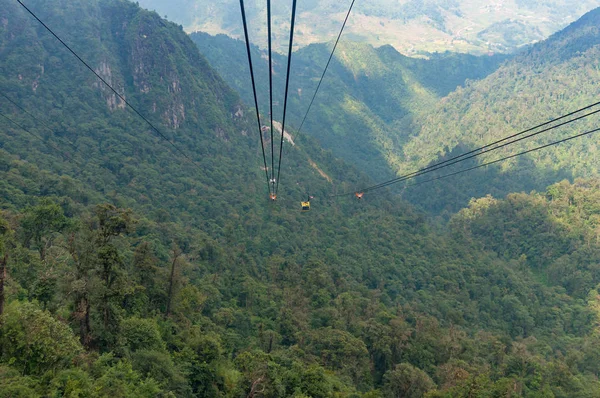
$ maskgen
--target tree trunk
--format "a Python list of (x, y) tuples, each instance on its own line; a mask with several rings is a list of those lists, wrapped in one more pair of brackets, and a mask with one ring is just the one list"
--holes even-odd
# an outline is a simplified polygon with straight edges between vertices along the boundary
[[(248, 395), (247, 394), (247, 398), (253, 398), (257, 395), (262, 394), (265, 390), (265, 386), (261, 384), (264, 380), (264, 376), (260, 376), (260, 377), (253, 381), (251, 385), (251, 389)], [(259, 389), (259, 386), (263, 388)]]
[(174, 247), (173, 252), (173, 260), (170, 274), (169, 283), (168, 295), (167, 302), (165, 317), (169, 317), (170, 316), (172, 297), (173, 293), (174, 281), (175, 274), (177, 261), (181, 254), (180, 250), (176, 247)]
[(85, 295), (82, 295), (79, 301), (77, 312), (77, 316), (79, 319), (79, 327), (80, 341), (83, 346), (88, 347), (91, 341), (90, 331), (91, 332), (89, 313), (90, 313), (90, 305), (89, 301)]
[(4, 311), (5, 297), (4, 289), (4, 285), (7, 275), (7, 268), (8, 256), (6, 253), (2, 259), (0, 259), (0, 316), (2, 315)]

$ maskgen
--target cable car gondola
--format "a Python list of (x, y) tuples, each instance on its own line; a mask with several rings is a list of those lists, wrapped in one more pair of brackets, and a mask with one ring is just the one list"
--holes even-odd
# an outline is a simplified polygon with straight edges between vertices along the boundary
[(361, 200), (363, 198), (364, 192), (356, 192), (355, 195), (358, 200)]
[(311, 198), (312, 200), (313, 196), (308, 195), (307, 201), (301, 201), (301, 210), (304, 212), (310, 211), (310, 200)]

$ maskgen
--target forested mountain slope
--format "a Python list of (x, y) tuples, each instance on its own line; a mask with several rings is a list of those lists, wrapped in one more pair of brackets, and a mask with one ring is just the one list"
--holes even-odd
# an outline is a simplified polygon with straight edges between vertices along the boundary
[[(101, 76), (107, 80), (170, 138), (181, 152), (176, 150), (133, 113), (49, 35), (32, 23), (30, 17), (22, 13), (20, 7), (9, 2), (1, 11), (3, 15), (1, 81), (4, 92), (39, 116), (44, 115), (57, 134), (52, 136), (42, 127), (29, 120), (28, 115), (19, 112), (15, 120), (57, 145), (85, 167), (67, 162), (41, 164), (45, 168), (64, 173), (69, 172), (106, 193), (115, 191), (148, 206), (152, 203), (169, 211), (174, 218), (180, 216), (169, 209), (181, 207), (180, 199), (185, 201), (195, 220), (210, 222), (213, 217), (201, 217), (212, 210), (231, 214), (232, 208), (217, 210), (209, 207), (210, 199), (227, 198), (259, 209), (255, 198), (267, 198), (264, 174), (256, 125), (235, 92), (230, 89), (210, 66), (185, 34), (178, 27), (127, 3), (110, 2), (71, 2), (58, 15), (32, 2), (51, 26), (65, 27), (60, 31)], [(289, 156), (283, 164), (282, 177), (292, 170), (299, 171), (287, 184), (281, 184), (284, 195), (304, 196), (308, 184), (302, 179), (319, 174), (308, 162), (306, 153), (300, 154), (286, 143), (285, 149)], [(39, 157), (37, 152), (53, 153), (48, 147), (31, 136), (16, 130), (3, 143), (3, 149), (32, 163), (47, 162), (46, 157)], [(337, 181), (353, 181), (345, 172), (322, 166)], [(332, 188), (326, 179), (320, 177), (310, 188), (315, 193)], [(313, 160), (319, 164), (327, 154), (316, 149)], [(240, 185), (254, 194), (251, 199), (240, 193)], [(3, 98), (3, 109), (16, 110)], [(311, 151), (310, 141), (302, 147)], [(81, 12), (81, 22), (73, 17)], [(193, 165), (185, 156), (197, 163)]]
[[(0, 259), (4, 304), (0, 325), (0, 396), (182, 397), (349, 397), (428, 396), (599, 396), (597, 302), (580, 299), (600, 281), (590, 263), (586, 283), (573, 290), (563, 277), (545, 281), (532, 251), (519, 248), (505, 253), (481, 240), (486, 236), (477, 229), (477, 212), (460, 214), (448, 232), (435, 232), (425, 218), (400, 201), (383, 196), (359, 202), (327, 199), (326, 193), (367, 182), (350, 167), (306, 140), (295, 148), (287, 144), (279, 203), (267, 202), (259, 152), (250, 112), (210, 67), (181, 29), (125, 1), (58, 0), (50, 4), (40, 0), (26, 3), (200, 165), (198, 169), (173, 153), (85, 70), (12, 1), (0, 3), (0, 89), (52, 127), (53, 134), (8, 102), (2, 102), (1, 112), (42, 137), (43, 143), (5, 121), (0, 126)], [(574, 253), (573, 249), (597, 248), (591, 203), (585, 201), (580, 224), (586, 234), (570, 236), (541, 262)], [(316, 196), (310, 213), (299, 213), (297, 206), (308, 190)], [(557, 218), (578, 208), (580, 201), (556, 209)], [(551, 220), (548, 228), (559, 240), (567, 232)], [(336, 188), (310, 164), (309, 158), (336, 182)], [(548, 191), (557, 199), (561, 186)], [(60, 155), (44, 142), (61, 147)]]
[[(342, 159), (354, 164), (375, 178), (390, 176), (400, 165), (398, 154), (412, 131), (413, 120), (423, 118), (438, 100), (470, 80), (483, 78), (493, 72), (507, 57), (502, 55), (477, 57), (463, 54), (430, 54), (430, 59), (417, 59), (404, 56), (389, 46), (377, 48), (356, 42), (342, 41), (338, 47), (301, 133), (317, 138), (320, 144)], [(314, 44), (293, 53), (287, 124), (292, 134), (300, 127), (330, 54), (331, 44)], [(191, 37), (211, 64), (233, 88), (237, 90), (248, 105), (254, 103), (244, 42), (222, 35), (214, 36), (196, 31)], [(257, 83), (259, 106), (266, 117), (268, 113), (268, 62), (266, 53), (253, 46), (252, 54)], [(287, 57), (274, 54), (274, 116), (281, 121), (287, 62)]]
[[(581, 0), (576, 2), (565, 0), (546, 1), (530, 0), (478, 1), (466, 0), (380, 0), (375, 2), (356, 2), (347, 26), (347, 37), (377, 46), (389, 44), (404, 54), (413, 55), (420, 52), (451, 51), (484, 54), (490, 51), (499, 52), (511, 52), (520, 47), (545, 38), (600, 4), (597, 0)], [(238, 2), (231, 0), (206, 1), (202, 0), (141, 0), (140, 4), (184, 25), (187, 32), (199, 30), (213, 34), (224, 33), (238, 38), (243, 36), (239, 6)], [(298, 3), (296, 44), (301, 46), (333, 40), (339, 30), (351, 1), (313, 0)], [(267, 47), (266, 18), (266, 1), (245, 1), (251, 34), (262, 49)], [(292, 1), (273, 3), (275, 46), (285, 52)]]
[[(425, 165), (441, 157), (448, 157), (485, 144), (597, 102), (600, 97), (600, 59), (600, 8), (587, 14), (564, 30), (509, 61), (488, 77), (458, 90), (441, 101), (427, 118), (421, 121), (421, 128), (403, 149), (405, 163), (399, 172)], [(442, 200), (428, 205), (430, 209), (438, 210), (446, 207), (443, 202), (449, 202), (443, 191), (448, 191), (460, 207), (470, 199), (490, 192), (500, 195), (513, 191), (540, 189), (562, 177), (597, 175), (600, 167), (596, 135), (576, 140), (493, 167), (489, 171), (461, 176), (458, 190), (441, 181), (435, 192), (418, 189), (407, 190), (409, 197), (414, 192), (414, 197), (436, 196)], [(504, 148), (483, 158), (490, 160), (521, 151), (598, 127), (598, 115)]]

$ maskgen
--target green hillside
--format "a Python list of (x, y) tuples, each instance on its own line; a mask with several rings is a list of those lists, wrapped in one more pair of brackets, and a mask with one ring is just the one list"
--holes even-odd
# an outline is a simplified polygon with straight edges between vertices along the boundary
[[(400, 172), (422, 166), (432, 161), (477, 147), (597, 102), (600, 94), (597, 83), (599, 76), (598, 56), (600, 49), (600, 9), (597, 9), (562, 31), (506, 63), (488, 77), (459, 89), (442, 100), (424, 120), (420, 121), (421, 127), (403, 149), (404, 164)], [(463, 177), (458, 190), (442, 182), (435, 187), (439, 202), (427, 204), (429, 209), (438, 210), (445, 208), (454, 211), (457, 207), (447, 207), (447, 197), (443, 193), (448, 189), (454, 204), (462, 206), (472, 197), (482, 196), (490, 192), (500, 195), (515, 191), (541, 189), (563, 177), (579, 177), (596, 176), (600, 168), (595, 135), (590, 137), (572, 141), (555, 148), (533, 153), (524, 158), (508, 162), (483, 173)], [(598, 117), (594, 116), (484, 156), (487, 161), (531, 148), (597, 127)], [(415, 198), (433, 195), (431, 191), (415, 189), (407, 191), (407, 197)]]
[[(268, 203), (252, 113), (210, 66), (181, 28), (122, 0), (58, 0), (52, 3), (36, 0), (27, 4), (198, 164), (198, 168), (177, 154), (106, 90), (12, 1), (0, 10), (0, 89), (53, 128), (52, 133), (3, 99), (1, 112), (39, 136), (41, 141), (4, 121), (0, 125), (0, 309), (0, 396), (7, 397), (338, 397), (599, 396), (597, 285), (600, 281), (592, 262), (579, 265), (577, 258), (598, 248), (596, 221), (597, 181), (551, 186), (546, 195), (527, 195), (517, 207), (475, 204), (457, 215), (446, 229), (431, 225), (424, 216), (396, 198), (383, 195), (362, 201), (331, 200), (327, 194), (370, 181), (307, 138), (295, 147), (287, 144), (279, 202)], [(505, 241), (486, 242), (491, 233), (480, 225), (486, 217), (511, 218), (514, 213), (545, 231), (543, 253), (530, 248), (540, 242), (510, 240), (530, 233), (527, 222), (511, 224)], [(298, 203), (309, 191), (316, 196), (310, 213), (300, 213)]]
[[(322, 146), (332, 151), (336, 156), (354, 164), (377, 179), (392, 175), (391, 170), (395, 170), (402, 164), (398, 154), (413, 130), (413, 120), (423, 118), (439, 100), (470, 80), (483, 78), (493, 72), (508, 57), (499, 55), (478, 57), (460, 54), (432, 54), (428, 60), (405, 57), (389, 46), (374, 49), (371, 45), (343, 41), (339, 46), (301, 133), (316, 138)], [(299, 127), (306, 112), (331, 51), (331, 44), (314, 44), (293, 53), (287, 125), (292, 133)], [(232, 87), (236, 89), (247, 104), (254, 104), (244, 43), (223, 35), (213, 36), (196, 31), (191, 37), (212, 65)], [(268, 63), (265, 53), (253, 46), (253, 51), (260, 109), (265, 116), (268, 111)], [(281, 120), (287, 58), (276, 54), (274, 60), (274, 114), (277, 120)]]

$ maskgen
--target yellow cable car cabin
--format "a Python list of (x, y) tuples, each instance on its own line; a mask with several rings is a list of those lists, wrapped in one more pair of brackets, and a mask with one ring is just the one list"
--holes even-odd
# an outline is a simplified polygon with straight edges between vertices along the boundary
[(310, 209), (310, 202), (308, 201), (304, 202), (301, 202), (302, 210), (303, 211), (309, 211)]

